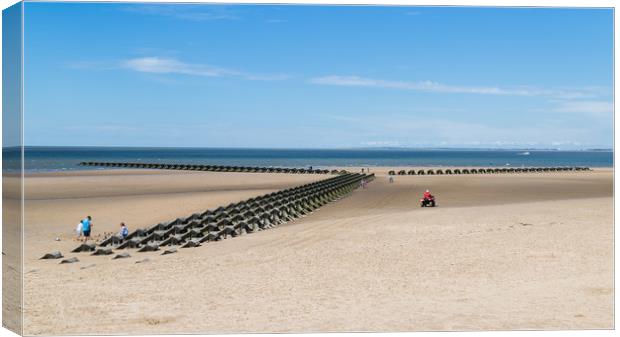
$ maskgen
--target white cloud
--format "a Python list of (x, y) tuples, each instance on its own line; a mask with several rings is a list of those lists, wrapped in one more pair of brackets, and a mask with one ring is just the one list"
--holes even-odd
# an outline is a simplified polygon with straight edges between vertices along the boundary
[(395, 147), (402, 146), (401, 142), (397, 141), (381, 140), (377, 141), (365, 141), (361, 142), (362, 147), (363, 146), (374, 147)]
[(562, 140), (564, 141), (553, 141), (552, 140), (551, 145), (556, 146), (580, 146), (584, 145), (580, 142), (567, 140)]
[(580, 113), (587, 113), (597, 115), (609, 115), (613, 113), (614, 109), (613, 102), (605, 101), (566, 101), (561, 103), (556, 107), (551, 110), (555, 112)]
[(203, 76), (222, 76), (227, 74), (231, 74), (231, 71), (213, 66), (199, 64), (195, 65), (184, 63), (172, 58), (148, 57), (141, 57), (127, 60), (122, 62), (122, 67), (135, 71), (160, 74), (174, 73), (181, 74)]
[(591, 97), (598, 95), (599, 88), (584, 88), (576, 90), (566, 89), (545, 89), (528, 86), (511, 87), (481, 86), (454, 86), (431, 81), (398, 81), (367, 78), (356, 76), (351, 76), (329, 75), (331, 76), (316, 77), (309, 80), (310, 83), (322, 85), (342, 86), (383, 88), (443, 93), (471, 94), (492, 95), (531, 96), (543, 96), (569, 99)]
[(158, 74), (177, 74), (197, 76), (216, 77), (229, 76), (240, 77), (249, 80), (256, 80), (267, 81), (284, 80), (290, 77), (284, 74), (253, 74), (231, 69), (222, 68), (206, 64), (186, 63), (173, 58), (157, 57), (142, 57), (126, 60), (121, 62), (121, 67), (127, 69), (139, 72)]

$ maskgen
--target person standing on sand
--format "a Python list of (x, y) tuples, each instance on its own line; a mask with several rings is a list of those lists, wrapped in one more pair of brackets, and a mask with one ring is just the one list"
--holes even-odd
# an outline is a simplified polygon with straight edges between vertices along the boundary
[(128, 229), (123, 221), (120, 225), (121, 228), (119, 232), (119, 236), (121, 236), (125, 240), (128, 235), (129, 234)]
[(82, 237), (83, 233), (83, 224), (82, 219), (78, 224), (76, 228), (76, 239), (78, 240)]
[(391, 175), (389, 178), (389, 183), (393, 183), (394, 181), (394, 179)]
[(84, 238), (84, 242), (85, 242), (90, 238), (92, 227), (92, 220), (91, 216), (87, 216), (81, 223), (82, 223), (82, 231)]

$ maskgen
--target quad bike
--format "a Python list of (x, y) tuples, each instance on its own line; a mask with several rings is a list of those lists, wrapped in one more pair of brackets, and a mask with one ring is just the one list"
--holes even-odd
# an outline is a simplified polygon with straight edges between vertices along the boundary
[(433, 197), (429, 198), (424, 198), (420, 199), (420, 206), (423, 207), (435, 207), (436, 205), (435, 198)]

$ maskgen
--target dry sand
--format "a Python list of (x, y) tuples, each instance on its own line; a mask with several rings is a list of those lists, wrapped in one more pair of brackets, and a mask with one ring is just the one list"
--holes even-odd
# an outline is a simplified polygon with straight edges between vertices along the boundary
[[(110, 171), (39, 175), (27, 178), (24, 319), (25, 334), (93, 334), (354, 331), (482, 330), (494, 329), (613, 329), (613, 171), (455, 176), (396, 176), (393, 184), (388, 183), (387, 169), (373, 169), (379, 177), (366, 188), (296, 221), (276, 228), (166, 255), (130, 251), (132, 258), (117, 260), (68, 252), (77, 245), (69, 236), (81, 217), (92, 214), (96, 232), (115, 231), (122, 220), (133, 229), (329, 176), (302, 175), (159, 171)], [(79, 264), (59, 265), (57, 260), (37, 260), (41, 255), (54, 249), (80, 259)], [(439, 208), (421, 209), (416, 202), (426, 187), (438, 196)], [(148, 257), (148, 263), (134, 263)]]

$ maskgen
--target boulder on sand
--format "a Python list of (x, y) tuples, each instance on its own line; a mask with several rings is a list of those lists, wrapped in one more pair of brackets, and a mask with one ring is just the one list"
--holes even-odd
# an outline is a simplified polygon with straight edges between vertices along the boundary
[(105, 255), (109, 255), (113, 254), (112, 249), (110, 248), (98, 248), (100, 249), (95, 249), (97, 250), (90, 255), (96, 256)]
[(159, 250), (159, 246), (156, 244), (147, 244), (138, 250), (138, 252), (148, 252), (155, 251)]
[(161, 255), (166, 255), (170, 254), (177, 253), (177, 249), (175, 248), (170, 248), (172, 249), (168, 249), (164, 251)]
[(200, 242), (195, 240), (190, 240), (182, 246), (180, 247), (183, 248), (193, 248), (201, 246)]
[(93, 243), (84, 243), (82, 244), (73, 250), (72, 251), (73, 253), (82, 252), (91, 252), (95, 251), (96, 247), (97, 246)]
[(64, 257), (60, 251), (53, 251), (53, 252), (45, 254), (44, 256), (39, 259), (57, 259), (62, 258)]
[(118, 254), (114, 257), (111, 259), (117, 259), (128, 258), (132, 256), (129, 253), (125, 252)]
[(78, 258), (77, 257), (73, 257), (71, 258), (65, 259), (60, 262), (60, 264), (74, 263), (79, 262)]

